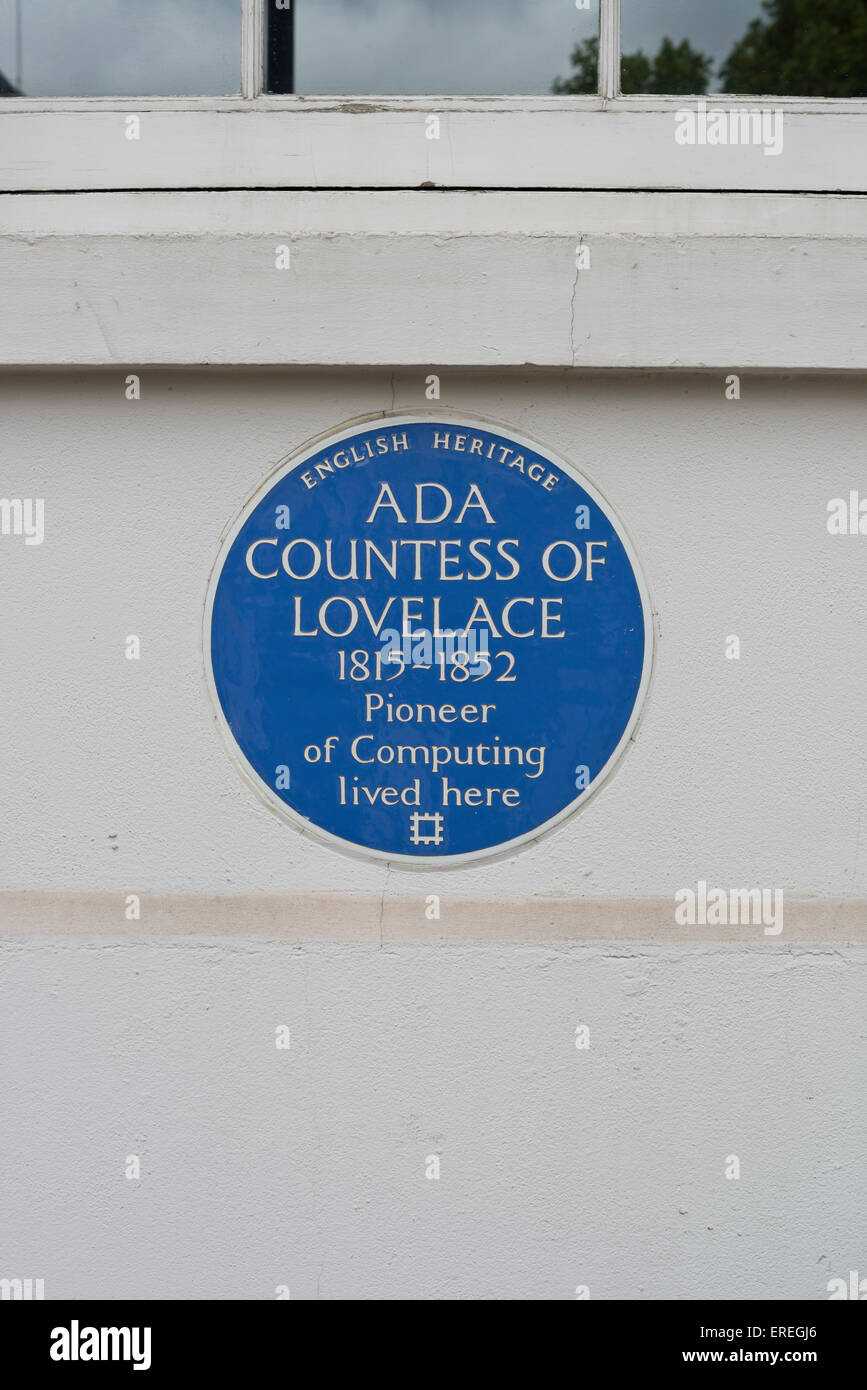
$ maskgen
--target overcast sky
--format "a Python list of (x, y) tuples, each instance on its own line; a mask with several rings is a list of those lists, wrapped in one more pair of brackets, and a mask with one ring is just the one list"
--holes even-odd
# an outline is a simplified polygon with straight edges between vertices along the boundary
[[(576, 9), (575, 0), (296, 0), (298, 91), (329, 93), (546, 93), (555, 77), (568, 74), (571, 47), (596, 31), (596, 3), (589, 12)], [(23, 0), (23, 88), (28, 95), (77, 95), (219, 94), (237, 91), (240, 54), (240, 0)], [(663, 35), (690, 41), (720, 61), (760, 9), (760, 0), (623, 0), (624, 51), (654, 51)], [(15, 0), (0, 0), (0, 68), (11, 81), (15, 75)]]

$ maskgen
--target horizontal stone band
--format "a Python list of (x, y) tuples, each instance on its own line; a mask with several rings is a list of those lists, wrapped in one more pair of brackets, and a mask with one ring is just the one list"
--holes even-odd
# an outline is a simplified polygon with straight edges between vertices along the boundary
[(465, 941), (559, 942), (730, 942), (785, 947), (822, 943), (867, 943), (867, 899), (786, 898), (782, 930), (765, 928), (760, 921), (679, 925), (674, 897), (642, 899), (534, 898), (510, 901), (475, 900), (435, 894), (433, 879), (419, 879), (417, 893), (388, 896), (340, 894), (273, 895), (137, 894), (138, 917), (127, 918), (131, 897), (121, 892), (0, 892), (0, 939), (65, 937), (134, 940), (177, 937), (354, 941), (379, 943)]

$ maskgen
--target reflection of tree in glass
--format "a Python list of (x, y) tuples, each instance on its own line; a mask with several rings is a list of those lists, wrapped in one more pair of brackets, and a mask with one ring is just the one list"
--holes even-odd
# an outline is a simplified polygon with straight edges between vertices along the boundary
[(724, 92), (811, 96), (850, 97), (867, 95), (867, 0), (779, 0), (763, 0), (764, 17), (752, 21), (744, 37), (734, 47), (720, 70)]
[[(867, 96), (867, 0), (762, 0), (763, 16), (752, 21), (742, 39), (733, 48), (719, 70), (722, 90), (728, 93), (840, 97)], [(640, 50), (622, 57), (622, 91), (626, 94), (705, 94), (713, 71), (713, 59), (692, 47), (686, 39), (677, 45), (665, 37), (655, 57), (649, 57)], [(571, 54), (572, 76), (554, 81), (552, 91), (564, 94), (589, 94), (597, 91), (598, 40), (594, 38), (577, 46)]]
[[(641, 50), (622, 56), (621, 73), (621, 90), (627, 94), (696, 94), (706, 92), (713, 65), (711, 58), (694, 49), (686, 39), (677, 44), (665, 37), (655, 57), (650, 58)], [(556, 79), (551, 90), (561, 94), (588, 94), (597, 91), (598, 39), (594, 37), (577, 46), (569, 59), (576, 71), (568, 79)]]

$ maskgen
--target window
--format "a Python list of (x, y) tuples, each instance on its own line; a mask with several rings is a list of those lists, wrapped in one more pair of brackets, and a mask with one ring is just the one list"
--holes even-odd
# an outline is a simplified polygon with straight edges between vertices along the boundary
[(0, 87), (6, 96), (17, 93), (36, 98), (228, 94), (240, 91), (241, 15), (239, 0), (0, 0)]
[(622, 0), (622, 89), (625, 93), (690, 94), (717, 93), (851, 98), (867, 95), (867, 0), (726, 0), (725, 5), (698, 0)]
[(851, 98), (867, 96), (867, 0), (653, 0), (367, 0), (0, 0), (0, 96), (34, 98), (259, 95), (523, 95), (602, 96), (740, 94)]
[[(467, 0), (295, 0), (290, 12), (268, 0), (269, 54), (267, 90), (276, 93), (293, 91), (310, 94), (547, 94), (577, 44), (594, 41), (598, 31), (598, 0)], [(294, 26), (294, 74), (288, 73), (282, 57), (293, 45)]]
[(264, 0), (264, 26), (256, 5), (234, 0), (0, 0), (0, 89), (4, 94), (43, 98), (231, 94), (241, 91), (241, 25), (255, 25), (254, 46), (265, 37), (264, 90), (271, 93), (362, 94), (547, 94), (574, 47), (597, 33), (597, 0), (469, 0)]
[[(860, 131), (867, 111), (867, 0), (498, 0), (0, 0), (0, 191), (155, 189), (616, 189), (863, 192), (867, 184), (867, 146)], [(675, 122), (684, 105), (694, 110), (681, 126)]]

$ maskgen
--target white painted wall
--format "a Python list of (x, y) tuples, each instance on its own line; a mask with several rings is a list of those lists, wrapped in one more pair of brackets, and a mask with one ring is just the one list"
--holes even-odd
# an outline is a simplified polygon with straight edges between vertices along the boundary
[[(600, 376), (445, 373), (440, 405), (491, 417), (558, 449), (602, 489), (632, 536), (649, 585), (660, 632), (654, 676), (637, 740), (592, 808), (528, 855), (447, 875), (443, 892), (481, 898), (534, 894), (662, 898), (697, 878), (780, 886), (799, 896), (867, 897), (867, 853), (859, 827), (863, 797), (862, 725), (865, 660), (862, 539), (827, 534), (826, 505), (863, 477), (863, 386), (859, 378), (743, 378), (741, 402), (725, 401), (723, 376)], [(124, 372), (3, 376), (0, 382), (6, 438), (15, 442), (4, 471), (7, 495), (44, 495), (47, 535), (41, 548), (2, 538), (6, 609), (27, 619), (6, 630), (0, 686), (16, 749), (4, 769), (5, 792), (16, 813), (0, 845), (2, 887), (159, 892), (376, 892), (385, 884), (381, 870), (300, 839), (249, 795), (218, 741), (204, 687), (201, 648), (202, 607), (221, 532), (280, 458), (326, 428), (379, 408), (424, 409), (425, 372), (227, 374), (218, 370), (183, 374), (143, 373), (141, 401), (124, 400)], [(132, 632), (142, 638), (142, 661), (124, 660), (124, 640)], [(742, 660), (724, 660), (725, 638), (740, 635)]]
[[(12, 1272), (46, 1278), (46, 1297), (271, 1298), (282, 1283), (299, 1299), (570, 1299), (579, 1283), (595, 1298), (827, 1298), (827, 1280), (863, 1269), (860, 1009), (864, 972), (839, 952), (689, 947), (369, 947), (350, 945), (71, 945), (9, 945), (2, 951), (2, 1264)], [(126, 1182), (122, 1165), (130, 1152), (142, 1155), (142, 1181)], [(574, 1050), (575, 1022), (591, 1025), (591, 1050)], [(276, 1052), (273, 1027), (291, 1025), (293, 1048)], [(441, 1154), (441, 1179), (425, 1180), (425, 1159)], [(723, 1178), (729, 1154), (741, 1157), (741, 1180)]]
[[(0, 891), (63, 895), (78, 891), (117, 896), (118, 925), (109, 941), (58, 932), (37, 940), (4, 908), (0, 954), (1, 1276), (45, 1277), (47, 1296), (268, 1297), (283, 1283), (299, 1298), (570, 1298), (581, 1283), (596, 1297), (825, 1297), (827, 1280), (865, 1263), (859, 1234), (864, 946), (744, 933), (742, 943), (704, 944), (700, 928), (680, 942), (322, 942), (236, 939), (147, 940), (148, 894), (189, 894), (204, 922), (211, 895), (342, 895), (347, 919), (372, 895), (424, 926), (423, 895), (476, 901), (486, 925), (528, 903), (596, 899), (669, 903), (683, 885), (775, 886), (812, 903), (865, 899), (863, 538), (828, 536), (825, 505), (863, 480), (863, 384), (858, 377), (743, 377), (740, 403), (724, 400), (722, 375), (445, 372), (441, 405), (493, 417), (560, 450), (601, 487), (632, 534), (652, 592), (660, 634), (652, 689), (634, 746), (585, 812), (512, 861), (423, 877), (346, 858), (296, 833), (249, 793), (223, 750), (207, 704), (200, 651), (201, 608), (220, 533), (273, 464), (312, 435), (370, 410), (424, 408), (424, 371), (143, 372), (141, 402), (124, 401), (122, 370), (0, 376), (5, 495), (45, 496), (47, 540), (39, 548), (2, 538), (4, 759)], [(142, 922), (123, 922), (123, 894), (142, 894)], [(142, 1155), (142, 1182), (123, 1180), (127, 1154)], [(127, 634), (142, 637), (142, 661), (123, 659)], [(591, 1025), (591, 1051), (575, 1051), (576, 1023)], [(723, 660), (728, 634), (741, 636), (741, 662)], [(275, 1051), (274, 1028), (291, 1026), (293, 1049)], [(442, 1154), (442, 1180), (423, 1177), (430, 1153)], [(724, 1180), (728, 1154), (741, 1157), (741, 1181)]]

